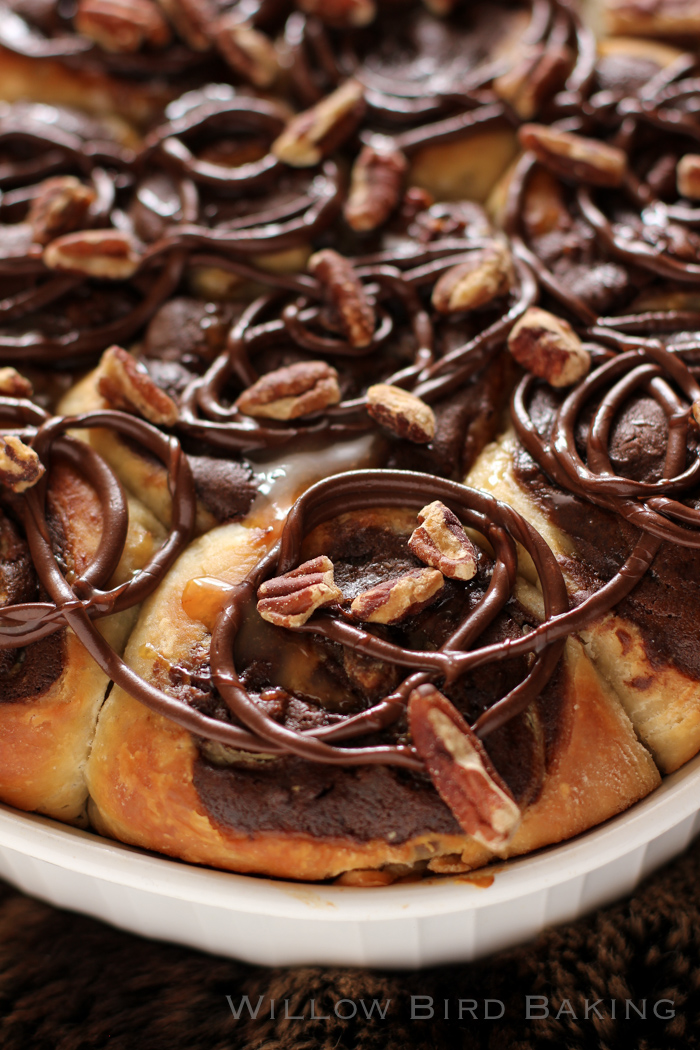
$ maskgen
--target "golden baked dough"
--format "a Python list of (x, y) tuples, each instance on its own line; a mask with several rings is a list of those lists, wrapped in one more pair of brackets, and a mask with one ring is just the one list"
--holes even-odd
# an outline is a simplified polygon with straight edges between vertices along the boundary
[[(395, 845), (386, 836), (358, 839), (351, 836), (265, 831), (249, 832), (226, 826), (205, 802), (196, 784), (201, 753), (190, 733), (140, 705), (117, 686), (101, 711), (87, 770), (92, 823), (104, 834), (199, 863), (287, 878), (328, 879), (349, 871), (419, 865), (434, 870), (465, 870), (484, 864), (493, 853), (458, 831), (452, 834), (425, 831)], [(578, 641), (569, 641), (553, 701), (560, 712), (556, 740), (537, 799), (525, 806), (522, 825), (502, 855), (514, 855), (565, 839), (621, 811), (658, 785), (659, 775), (648, 751), (639, 743), (618, 699), (596, 672)], [(171, 692), (197, 653), (197, 664), (207, 661), (210, 630), (185, 610), (211, 623), (221, 592), (203, 590), (199, 599), (190, 581), (213, 576), (229, 585), (244, 578), (261, 555), (267, 541), (263, 531), (232, 525), (215, 529), (193, 543), (145, 605), (126, 650), (125, 659), (143, 678)], [(404, 539), (416, 518), (409, 512), (395, 511), (362, 516), (350, 525), (387, 530)], [(319, 660), (308, 647), (285, 672), (303, 692)], [(266, 759), (222, 750), (216, 760), (225, 792), (227, 762), (252, 773)], [(304, 555), (313, 556), (320, 543), (348, 528), (347, 517), (310, 536)], [(349, 801), (352, 805), (353, 773), (347, 770)]]
[[(18, 652), (15, 671), (30, 663), (43, 687), (30, 693), (23, 689), (19, 696), (12, 695), (12, 669), (5, 681), (5, 696), (0, 695), (0, 799), (21, 809), (37, 811), (61, 820), (76, 823), (85, 823), (87, 794), (85, 768), (99, 710), (110, 682), (69, 628)], [(48, 499), (63, 537), (61, 548), (68, 571), (81, 575), (98, 546), (102, 524), (101, 506), (94, 491), (77, 472), (59, 464), (52, 473)], [(136, 500), (129, 500), (129, 529), (126, 544), (111, 585), (127, 581), (155, 552), (166, 538), (162, 527)], [(101, 620), (100, 630), (114, 649), (120, 652), (132, 627), (137, 609), (128, 609)], [(44, 685), (47, 658), (50, 665), (49, 683)]]

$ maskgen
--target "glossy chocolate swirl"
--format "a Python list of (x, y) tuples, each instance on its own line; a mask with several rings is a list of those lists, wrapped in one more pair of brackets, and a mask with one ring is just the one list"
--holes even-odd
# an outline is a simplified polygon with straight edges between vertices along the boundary
[[(4, 434), (17, 434), (25, 443), (30, 444), (48, 469), (41, 480), (20, 497), (11, 497), (12, 506), (23, 525), (37, 575), (50, 600), (4, 606), (0, 611), (0, 648), (18, 648), (70, 625), (93, 653), (96, 639), (99, 647), (110, 649), (91, 621), (138, 604), (153, 591), (191, 537), (194, 527), (195, 493), (189, 464), (175, 439), (167, 437), (146, 422), (120, 412), (102, 411), (75, 417), (51, 416), (29, 400), (0, 397), (0, 425)], [(166, 541), (145, 566), (124, 583), (111, 589), (108, 584), (122, 555), (128, 527), (127, 499), (121, 484), (107, 463), (89, 446), (66, 432), (104, 426), (140, 445), (164, 464), (172, 485), (173, 523)], [(93, 557), (82, 575), (68, 582), (52, 545), (46, 517), (46, 491), (53, 461), (66, 463), (85, 477), (98, 495), (103, 517), (100, 541)]]
[[(566, 396), (556, 414), (550, 440), (545, 440), (536, 430), (527, 408), (536, 380), (531, 375), (522, 380), (513, 398), (513, 419), (522, 444), (550, 478), (567, 491), (618, 514), (640, 530), (639, 552), (631, 556), (621, 575), (625, 577), (625, 587), (630, 577), (642, 578), (645, 560), (665, 540), (690, 548), (700, 548), (700, 511), (681, 500), (691, 494), (700, 479), (700, 459), (688, 456), (692, 405), (700, 399), (700, 386), (682, 360), (656, 340), (647, 339), (642, 347), (618, 354), (600, 364)], [(656, 481), (639, 481), (614, 474), (608, 448), (612, 424), (625, 403), (639, 391), (655, 399), (666, 417), (668, 438), (662, 478)], [(576, 431), (581, 412), (592, 403), (597, 406), (588, 427), (584, 459), (577, 448)], [(595, 596), (602, 612), (614, 605), (603, 606), (600, 594)], [(617, 343), (617, 336), (608, 334), (609, 342)]]
[(135, 335), (178, 286), (184, 264), (182, 253), (173, 252), (159, 271), (146, 268), (137, 280), (123, 284), (118, 289), (106, 291), (87, 278), (70, 274), (46, 275), (44, 280), (39, 279), (28, 288), (24, 287), (0, 302), (0, 363), (10, 365), (45, 364), (60, 368), (74, 366), (94, 360), (108, 345), (126, 342)]
[(306, 246), (311, 240), (328, 227), (340, 208), (342, 183), (339, 169), (332, 159), (309, 171), (291, 171), (268, 150), (285, 126), (288, 115), (279, 103), (236, 94), (228, 85), (211, 85), (199, 92), (191, 92), (169, 106), (166, 114), (170, 119), (150, 134), (136, 165), (142, 169), (156, 164), (189, 183), (189, 194), (197, 202), (193, 214), (166, 228), (155, 252), (181, 247), (215, 250), (245, 257)]
[[(658, 68), (631, 92), (610, 86), (594, 92), (558, 95), (562, 118), (551, 127), (585, 136), (594, 167), (596, 141), (623, 152), (626, 163), (617, 187), (602, 187), (593, 171), (588, 178), (574, 156), (560, 155), (550, 161), (529, 151), (522, 157), (512, 177), (504, 225), (518, 253), (532, 266), (545, 290), (585, 325), (619, 311), (630, 318), (639, 316), (628, 307), (635, 291), (656, 287), (659, 281), (680, 282), (686, 289), (700, 283), (700, 267), (698, 263), (700, 210), (680, 194), (677, 167), (684, 156), (697, 152), (700, 128), (694, 109), (700, 84), (696, 74), (697, 61), (692, 55), (682, 55), (665, 68)], [(538, 235), (527, 229), (528, 201), (534, 192), (533, 214), (550, 197), (550, 208), (561, 207), (564, 223), (551, 224)], [(546, 182), (538, 205), (534, 182), (541, 174), (543, 167), (554, 181), (548, 194)], [(671, 326), (687, 319), (670, 317)], [(660, 292), (673, 299), (663, 283)], [(647, 68), (640, 58), (639, 70)]]
[[(542, 690), (558, 662), (565, 633), (560, 630), (556, 640), (544, 635), (567, 617), (568, 599), (559, 567), (541, 536), (515, 511), (487, 495), (455, 483), (416, 473), (373, 470), (349, 472), (316, 484), (297, 501), (286, 522), (280, 541), (260, 562), (242, 584), (231, 587), (212, 633), (211, 664), (213, 681), (236, 724), (205, 715), (139, 677), (112, 651), (92, 623), (90, 599), (80, 600), (64, 578), (43, 532), (39, 498), (29, 496), (24, 514), (37, 571), (55, 606), (8, 608), (1, 613), (5, 645), (24, 644), (35, 619), (42, 625), (37, 630), (55, 629), (56, 621), (69, 624), (100, 666), (119, 685), (151, 709), (169, 717), (198, 736), (241, 749), (269, 754), (290, 753), (319, 762), (338, 764), (388, 763), (418, 770), (423, 766), (412, 748), (402, 745), (348, 746), (347, 742), (376, 732), (394, 723), (404, 708), (411, 688), (427, 680), (454, 681), (469, 669), (530, 652), (538, 654), (522, 682), (477, 720), (475, 730), (484, 736), (526, 708)], [(262, 581), (277, 572), (285, 572), (298, 562), (302, 539), (317, 525), (344, 512), (375, 506), (416, 507), (439, 497), (467, 524), (486, 538), (495, 552), (494, 568), (484, 597), (464, 618), (439, 650), (414, 651), (384, 640), (332, 613), (323, 614), (297, 630), (319, 634), (356, 652), (378, 657), (410, 673), (396, 692), (361, 713), (343, 718), (329, 726), (296, 732), (278, 725), (246, 692), (234, 667), (233, 646), (244, 609)], [(516, 541), (528, 549), (542, 581), (546, 622), (520, 640), (478, 648), (479, 637), (504, 607), (511, 594), (516, 574)], [(97, 419), (78, 418), (81, 425), (103, 421), (101, 413)], [(47, 426), (58, 430), (56, 421)]]
[[(489, 241), (455, 239), (420, 248), (415, 256), (381, 252), (381, 264), (359, 265), (355, 269), (378, 316), (373, 337), (363, 346), (352, 346), (328, 311), (319, 281), (305, 275), (286, 279), (287, 286), (295, 283), (304, 294), (293, 299), (281, 292), (260, 298), (248, 306), (231, 330), (226, 348), (202, 376), (193, 380), (184, 391), (180, 405), (179, 432), (223, 449), (240, 450), (269, 447), (321, 430), (340, 435), (374, 426), (366, 413), (367, 387), (380, 381), (407, 389), (430, 405), (463, 386), (501, 350), (509, 330), (536, 298), (536, 286), (527, 265), (517, 261), (514, 287), (496, 306), (497, 319), (487, 323), (471, 338), (436, 359), (434, 325), (421, 293), (429, 291), (440, 274), (489, 246)], [(242, 413), (231, 401), (231, 387), (246, 389), (259, 379), (254, 356), (271, 348), (291, 360), (317, 355), (337, 367), (348, 393), (334, 405), (300, 420), (262, 423)], [(410, 360), (401, 361), (399, 344), (410, 343)]]
[[(25, 0), (5, 0), (0, 7), (0, 45), (8, 51), (34, 59), (57, 59), (77, 70), (105, 73), (142, 81), (157, 78), (178, 78), (185, 83), (193, 77), (199, 82), (212, 75), (212, 63), (225, 73), (226, 47), (217, 48), (221, 15), (228, 14), (234, 21), (272, 30), (287, 13), (286, 0), (241, 0), (233, 4), (221, 4), (214, 0), (191, 7), (178, 2), (167, 5), (167, 19), (158, 5), (140, 4), (132, 14), (129, 9), (113, 11), (108, 6), (103, 15), (90, 4), (95, 30), (88, 30), (83, 12), (56, 2), (34, 4)], [(230, 63), (239, 77), (246, 68), (238, 63)], [(81, 34), (81, 25), (90, 36)]]
[[(499, 4), (498, 16), (492, 5), (459, 5), (453, 14), (436, 21), (416, 3), (381, 9), (376, 22), (363, 30), (333, 30), (316, 18), (294, 13), (286, 24), (286, 41), (293, 58), (292, 73), (295, 86), (305, 106), (312, 104), (347, 77), (355, 77), (364, 85), (369, 125), (399, 132), (402, 128), (423, 126), (424, 142), (444, 140), (443, 136), (460, 132), (458, 123), (449, 124), (450, 117), (486, 106), (499, 107), (508, 88), (500, 79), (511, 73), (519, 82), (528, 79), (537, 109), (561, 86), (573, 95), (584, 88), (590, 78), (595, 58), (595, 41), (569, 5), (558, 0), (538, 0), (519, 9)], [(503, 43), (509, 32), (517, 33), (518, 59), (504, 53)], [(526, 16), (524, 26), (514, 18), (519, 10)], [(403, 146), (414, 145), (409, 133)]]

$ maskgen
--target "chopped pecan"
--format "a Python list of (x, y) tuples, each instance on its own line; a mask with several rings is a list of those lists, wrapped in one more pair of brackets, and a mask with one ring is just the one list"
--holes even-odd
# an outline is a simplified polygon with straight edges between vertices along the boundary
[(427, 684), (414, 689), (409, 699), (408, 718), (414, 745), (424, 762), (438, 793), (450, 808), (465, 832), (492, 850), (499, 851), (506, 847), (520, 824), (521, 813), (510, 791), (493, 766), (482, 743), (453, 705), (433, 685)]
[(279, 74), (279, 64), (276, 50), (271, 40), (263, 33), (246, 23), (240, 22), (233, 12), (219, 18), (213, 27), (212, 34), (217, 46), (231, 68), (257, 88), (267, 88), (273, 84)]
[(590, 356), (568, 322), (538, 307), (530, 307), (512, 329), (508, 339), (508, 347), (515, 360), (524, 368), (555, 387), (569, 386), (579, 381), (590, 369)]
[(36, 452), (14, 435), (0, 436), (0, 485), (8, 488), (12, 491), (19, 494), (36, 484), (46, 471)]
[(599, 141), (539, 124), (530, 123), (520, 126), (518, 136), (523, 147), (533, 152), (543, 165), (564, 178), (576, 182), (586, 182), (597, 186), (616, 187), (621, 185), (627, 172), (626, 154), (620, 149)]
[(700, 199), (700, 154), (686, 154), (679, 159), (677, 166), (677, 185), (678, 193), (682, 196), (692, 200)]
[(394, 624), (421, 611), (434, 601), (444, 586), (444, 579), (441, 572), (433, 568), (418, 569), (416, 568), (391, 580), (385, 581), (359, 594), (351, 603), (350, 611), (359, 621), (376, 623)]
[(94, 190), (84, 185), (74, 176), (58, 176), (45, 180), (40, 184), (39, 192), (30, 205), (26, 220), (32, 227), (34, 242), (45, 245), (55, 238), (81, 228), (84, 224), (86, 216), (96, 197)]
[(700, 426), (700, 401), (696, 401), (692, 403), (691, 409), (692, 415), (696, 423)]
[(273, 143), (271, 149), (272, 153), (285, 163), (297, 167), (309, 167), (317, 164), (329, 153), (343, 142), (355, 129), (365, 112), (364, 89), (357, 80), (350, 79), (315, 105), (293, 117), (280, 135)]
[(97, 278), (119, 280), (127, 279), (135, 273), (141, 262), (136, 240), (129, 234), (116, 230), (96, 229), (67, 234), (52, 241), (44, 249), (43, 260), (47, 267), (57, 270), (76, 272)]
[(486, 248), (473, 251), (467, 260), (452, 267), (443, 274), (436, 283), (432, 295), (432, 304), (440, 313), (449, 313), (476, 309), (507, 293), (513, 283), (513, 267), (511, 254), (504, 241), (496, 240)]
[(79, 0), (74, 22), (77, 31), (97, 43), (103, 50), (116, 53), (136, 52), (145, 44), (159, 49), (169, 43), (171, 36), (169, 26), (157, 6), (150, 0)]
[(320, 20), (341, 28), (360, 28), (368, 25), (376, 18), (376, 5), (373, 0), (297, 0), (297, 5), (305, 14), (317, 16)]
[(422, 509), (417, 516), (418, 526), (409, 538), (408, 545), (413, 554), (428, 565), (439, 570), (446, 577), (468, 581), (475, 575), (477, 567), (477, 558), (474, 546), (467, 536), (463, 527), (457, 516), (440, 501), (436, 500)]
[(243, 414), (255, 417), (288, 420), (318, 412), (339, 402), (340, 392), (336, 370), (322, 361), (303, 361), (276, 370), (264, 375), (241, 394), (235, 403), (235, 407)]
[(324, 249), (311, 256), (308, 265), (309, 272), (315, 275), (324, 288), (333, 307), (337, 313), (351, 346), (361, 347), (368, 346), (374, 334), (376, 321), (374, 308), (368, 299), (364, 288), (349, 260), (332, 249)]
[(427, 444), (434, 438), (436, 422), (434, 414), (430, 406), (414, 395), (398, 387), (388, 384), (375, 384), (367, 390), (367, 411), (379, 424), (391, 430), (399, 437), (418, 444)]
[(371, 231), (382, 225), (389, 217), (399, 204), (403, 180), (408, 164), (405, 155), (388, 140), (385, 144), (378, 137), (373, 144), (364, 146), (353, 166), (349, 193), (344, 208), (344, 216), (351, 228), (359, 232)]
[(550, 98), (563, 84), (572, 63), (572, 55), (570, 49), (565, 46), (545, 48), (540, 45), (533, 45), (524, 48), (518, 59), (510, 69), (494, 80), (493, 89), (499, 97), (510, 103), (517, 114), (524, 120), (531, 120), (537, 113), (543, 101)]
[(303, 625), (318, 608), (334, 603), (342, 599), (342, 593), (334, 582), (334, 565), (327, 556), (319, 556), (276, 578), (264, 582), (258, 590), (257, 611), (263, 619), (275, 625), (291, 628)]
[(32, 383), (27, 378), (22, 375), (13, 367), (8, 366), (0, 368), (0, 396), (19, 398), (31, 398), (33, 391)]
[(178, 419), (178, 410), (172, 399), (157, 386), (144, 367), (138, 363), (127, 351), (118, 346), (113, 346), (104, 352), (97, 370), (97, 386), (100, 393), (108, 402), (116, 407), (137, 413), (156, 425), (173, 426)]

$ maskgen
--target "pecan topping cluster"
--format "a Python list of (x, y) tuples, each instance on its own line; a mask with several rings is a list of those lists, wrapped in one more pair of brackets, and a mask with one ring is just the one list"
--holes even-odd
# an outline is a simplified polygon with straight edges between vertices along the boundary
[(262, 585), (258, 591), (258, 611), (263, 618), (282, 626), (292, 627), (305, 623), (316, 609), (329, 604), (336, 604), (347, 611), (351, 619), (365, 623), (396, 625), (416, 615), (435, 601), (443, 590), (446, 577), (468, 582), (475, 574), (477, 567), (477, 553), (457, 516), (439, 500), (421, 509), (417, 517), (418, 525), (408, 540), (408, 549), (427, 567), (412, 569), (361, 592), (349, 603), (334, 582), (334, 565), (328, 557), (322, 556)]

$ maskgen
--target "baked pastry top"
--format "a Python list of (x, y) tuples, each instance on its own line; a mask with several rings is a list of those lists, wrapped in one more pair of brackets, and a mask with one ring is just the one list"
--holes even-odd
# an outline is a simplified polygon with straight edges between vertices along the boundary
[(464, 871), (566, 839), (626, 809), (700, 750), (699, 543), (700, 307), (696, 56), (667, 41), (604, 36), (598, 42), (577, 8), (562, 0), (493, 4), (351, 0), (218, 4), (144, 0), (81, 0), (72, 14), (61, 4), (11, 3), (0, 39), (0, 197), (0, 511), (0, 799), (172, 856), (239, 872), (367, 885)]

